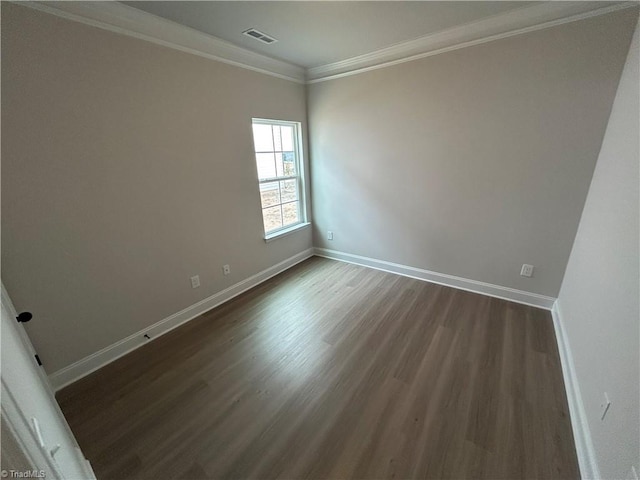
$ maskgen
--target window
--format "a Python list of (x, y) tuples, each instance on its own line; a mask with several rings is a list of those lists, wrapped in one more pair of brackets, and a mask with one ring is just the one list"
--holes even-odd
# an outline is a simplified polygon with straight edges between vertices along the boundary
[(253, 131), (254, 147), (258, 176), (265, 236), (268, 239), (296, 228), (305, 224), (304, 194), (303, 175), (301, 157), (301, 132), (300, 123), (294, 122), (253, 119), (252, 123)]

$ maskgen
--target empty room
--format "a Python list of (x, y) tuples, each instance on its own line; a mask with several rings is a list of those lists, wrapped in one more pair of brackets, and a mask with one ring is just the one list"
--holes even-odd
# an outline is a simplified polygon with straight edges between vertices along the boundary
[(640, 75), (639, 2), (419, 1), (144, 1), (12, 2), (1, 1), (1, 76), (2, 478), (76, 479), (638, 479), (640, 474)]

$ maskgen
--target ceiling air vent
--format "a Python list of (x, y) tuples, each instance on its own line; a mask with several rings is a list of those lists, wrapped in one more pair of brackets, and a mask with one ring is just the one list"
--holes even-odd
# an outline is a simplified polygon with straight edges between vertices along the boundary
[(242, 32), (243, 34), (253, 38), (267, 44), (270, 44), (278, 41), (274, 38), (254, 28), (252, 28)]

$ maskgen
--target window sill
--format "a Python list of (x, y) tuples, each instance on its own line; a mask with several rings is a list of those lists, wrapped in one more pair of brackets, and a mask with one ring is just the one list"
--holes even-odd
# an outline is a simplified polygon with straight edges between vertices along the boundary
[(265, 236), (264, 240), (268, 243), (276, 239), (290, 234), (308, 227), (312, 224), (309, 222), (304, 223), (300, 223), (288, 228), (271, 233)]

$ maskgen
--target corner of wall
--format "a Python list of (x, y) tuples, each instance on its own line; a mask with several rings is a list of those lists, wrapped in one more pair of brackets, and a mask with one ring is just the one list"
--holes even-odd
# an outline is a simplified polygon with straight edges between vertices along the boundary
[(554, 304), (551, 311), (561, 362), (562, 371), (569, 408), (570, 417), (581, 475), (582, 479), (597, 479), (601, 478), (594, 447), (585, 411), (568, 338), (565, 330), (559, 298)]

